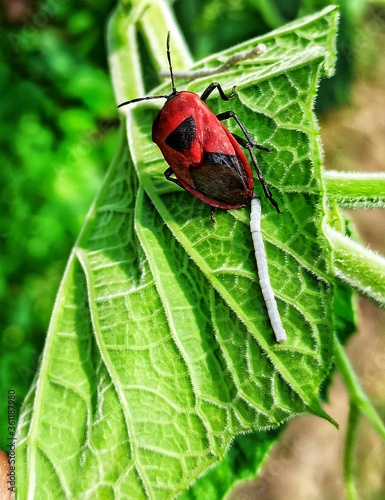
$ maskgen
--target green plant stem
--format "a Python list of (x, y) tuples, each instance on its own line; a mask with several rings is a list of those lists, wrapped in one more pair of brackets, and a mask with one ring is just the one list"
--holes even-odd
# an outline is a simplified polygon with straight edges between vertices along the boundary
[(334, 198), (340, 206), (347, 208), (385, 208), (385, 174), (380, 172), (373, 173), (363, 172), (351, 172), (325, 171), (323, 175), (328, 196)]
[(357, 496), (357, 493), (355, 485), (355, 453), (359, 419), (360, 414), (359, 410), (352, 400), (351, 400), (345, 442), (344, 469), (345, 487), (348, 500), (356, 500)]
[(377, 412), (363, 390), (344, 349), (336, 336), (335, 338), (335, 360), (336, 366), (343, 380), (352, 404), (356, 406), (358, 410), (366, 416), (374, 428), (385, 441), (385, 426)]
[(130, 15), (126, 15), (125, 10), (122, 6), (118, 5), (112, 14), (108, 22), (107, 33), (108, 60), (117, 104), (136, 97), (144, 95), (144, 88), (139, 51), (137, 44), (136, 33), (136, 20), (143, 10), (133, 9)]
[(371, 250), (356, 242), (327, 225), (324, 225), (324, 231), (332, 248), (334, 255), (334, 271), (336, 275), (349, 284), (359, 292), (385, 306), (385, 259)]
[[(151, 1), (151, 6), (145, 11), (141, 20), (141, 29), (154, 65), (158, 75), (163, 70), (168, 70), (168, 64), (166, 53), (166, 34), (170, 31), (171, 39), (172, 65), (175, 70), (184, 69), (194, 63), (188, 47), (176, 21), (169, 3), (162, 0)], [(168, 71), (166, 79), (169, 81)]]

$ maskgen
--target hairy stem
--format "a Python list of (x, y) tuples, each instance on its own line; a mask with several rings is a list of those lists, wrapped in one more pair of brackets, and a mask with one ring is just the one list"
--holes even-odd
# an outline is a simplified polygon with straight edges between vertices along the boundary
[(328, 239), (334, 254), (334, 268), (335, 274), (348, 283), (359, 292), (385, 306), (385, 259), (379, 255), (348, 237), (342, 234), (329, 226), (325, 225), (324, 230), (325, 234)]
[(347, 208), (385, 208), (385, 173), (378, 172), (374, 173), (362, 172), (358, 173), (354, 172), (325, 171), (323, 175), (325, 181), (326, 189), (328, 196), (334, 198), (340, 206)]

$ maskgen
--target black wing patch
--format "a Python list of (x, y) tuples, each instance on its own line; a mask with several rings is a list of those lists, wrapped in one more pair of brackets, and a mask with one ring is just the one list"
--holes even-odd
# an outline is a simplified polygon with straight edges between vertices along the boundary
[(203, 163), (213, 165), (224, 165), (228, 167), (236, 172), (242, 177), (244, 177), (244, 174), (240, 166), (239, 161), (236, 155), (228, 155), (220, 153), (216, 153), (208, 152), (204, 151), (204, 158)]
[(177, 128), (166, 137), (165, 142), (168, 146), (175, 150), (179, 152), (187, 151), (190, 147), (196, 136), (196, 124), (193, 116), (190, 116), (180, 123)]
[(240, 168), (238, 160), (236, 156), (204, 152), (204, 162), (197, 167), (191, 167), (189, 170), (196, 189), (207, 196), (215, 200), (233, 204), (246, 204), (250, 199), (248, 190), (245, 183), (246, 181), (244, 174)]

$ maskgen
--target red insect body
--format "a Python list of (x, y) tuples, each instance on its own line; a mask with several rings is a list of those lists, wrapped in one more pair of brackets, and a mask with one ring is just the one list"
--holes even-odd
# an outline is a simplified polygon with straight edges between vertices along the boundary
[[(215, 115), (204, 102), (216, 88), (222, 100), (227, 101), (235, 96), (234, 86), (230, 95), (225, 95), (220, 85), (215, 82), (209, 85), (200, 98), (196, 93), (185, 91), (177, 91), (174, 83), (169, 46), (170, 39), (168, 34), (167, 43), (167, 52), (173, 93), (167, 95), (143, 97), (124, 102), (117, 107), (136, 102), (152, 99), (165, 98), (166, 102), (154, 121), (152, 131), (152, 140), (157, 144), (169, 166), (165, 173), (166, 179), (172, 181), (199, 199), (212, 207), (212, 221), (214, 208), (221, 208), (227, 210), (245, 207), (253, 198), (254, 182), (253, 175), (248, 161), (240, 145), (248, 150), (265, 194), (279, 214), (279, 208), (271, 194), (253, 152), (253, 148), (269, 151), (255, 142), (237, 116), (231, 111)], [(231, 133), (219, 120), (234, 118), (244, 135), (245, 139)]]
[(183, 91), (171, 96), (157, 116), (153, 124), (152, 139), (158, 146), (176, 178), (180, 186), (202, 201), (213, 207), (225, 209), (235, 209), (244, 207), (250, 202), (253, 195), (254, 183), (252, 172), (245, 155), (234, 138), (197, 94), (191, 92)]

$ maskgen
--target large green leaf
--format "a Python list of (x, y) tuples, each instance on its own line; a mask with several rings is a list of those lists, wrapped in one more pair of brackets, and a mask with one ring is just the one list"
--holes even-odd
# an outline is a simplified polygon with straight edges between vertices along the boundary
[[(319, 401), (319, 388), (330, 369), (333, 345), (331, 253), (322, 231), (325, 205), (317, 124), (312, 108), (321, 73), (330, 73), (334, 58), (336, 8), (328, 8), (319, 14), (299, 21), (242, 47), (251, 47), (263, 41), (269, 49), (263, 59), (245, 63), (219, 78), (226, 92), (236, 83), (238, 97), (225, 105), (213, 95), (208, 104), (216, 112), (233, 108), (258, 141), (273, 151), (258, 158), (283, 213), (279, 217), (268, 203), (263, 201), (262, 231), (265, 237), (271, 280), (289, 341), (280, 346), (275, 342), (258, 283), (248, 222), (249, 209), (218, 213), (216, 226), (211, 225), (208, 207), (165, 181), (162, 174), (166, 166), (150, 137), (155, 106), (143, 105), (128, 114), (129, 150), (123, 141), (67, 266), (55, 306), (39, 374), (23, 406), (18, 433), (17, 477), (19, 497), (98, 498), (171, 498), (181, 492), (201, 474), (222, 458), (236, 434), (276, 427), (297, 414), (308, 412), (325, 417)], [(182, 87), (201, 92), (209, 81), (202, 78)], [(130, 25), (127, 40), (122, 29), (122, 54), (133, 42), (134, 29)], [(143, 39), (157, 43), (150, 26), (143, 24)], [(124, 78), (118, 54), (113, 54), (115, 75)], [(214, 65), (224, 58), (223, 53), (203, 64)], [(130, 85), (119, 80), (117, 94)]]

